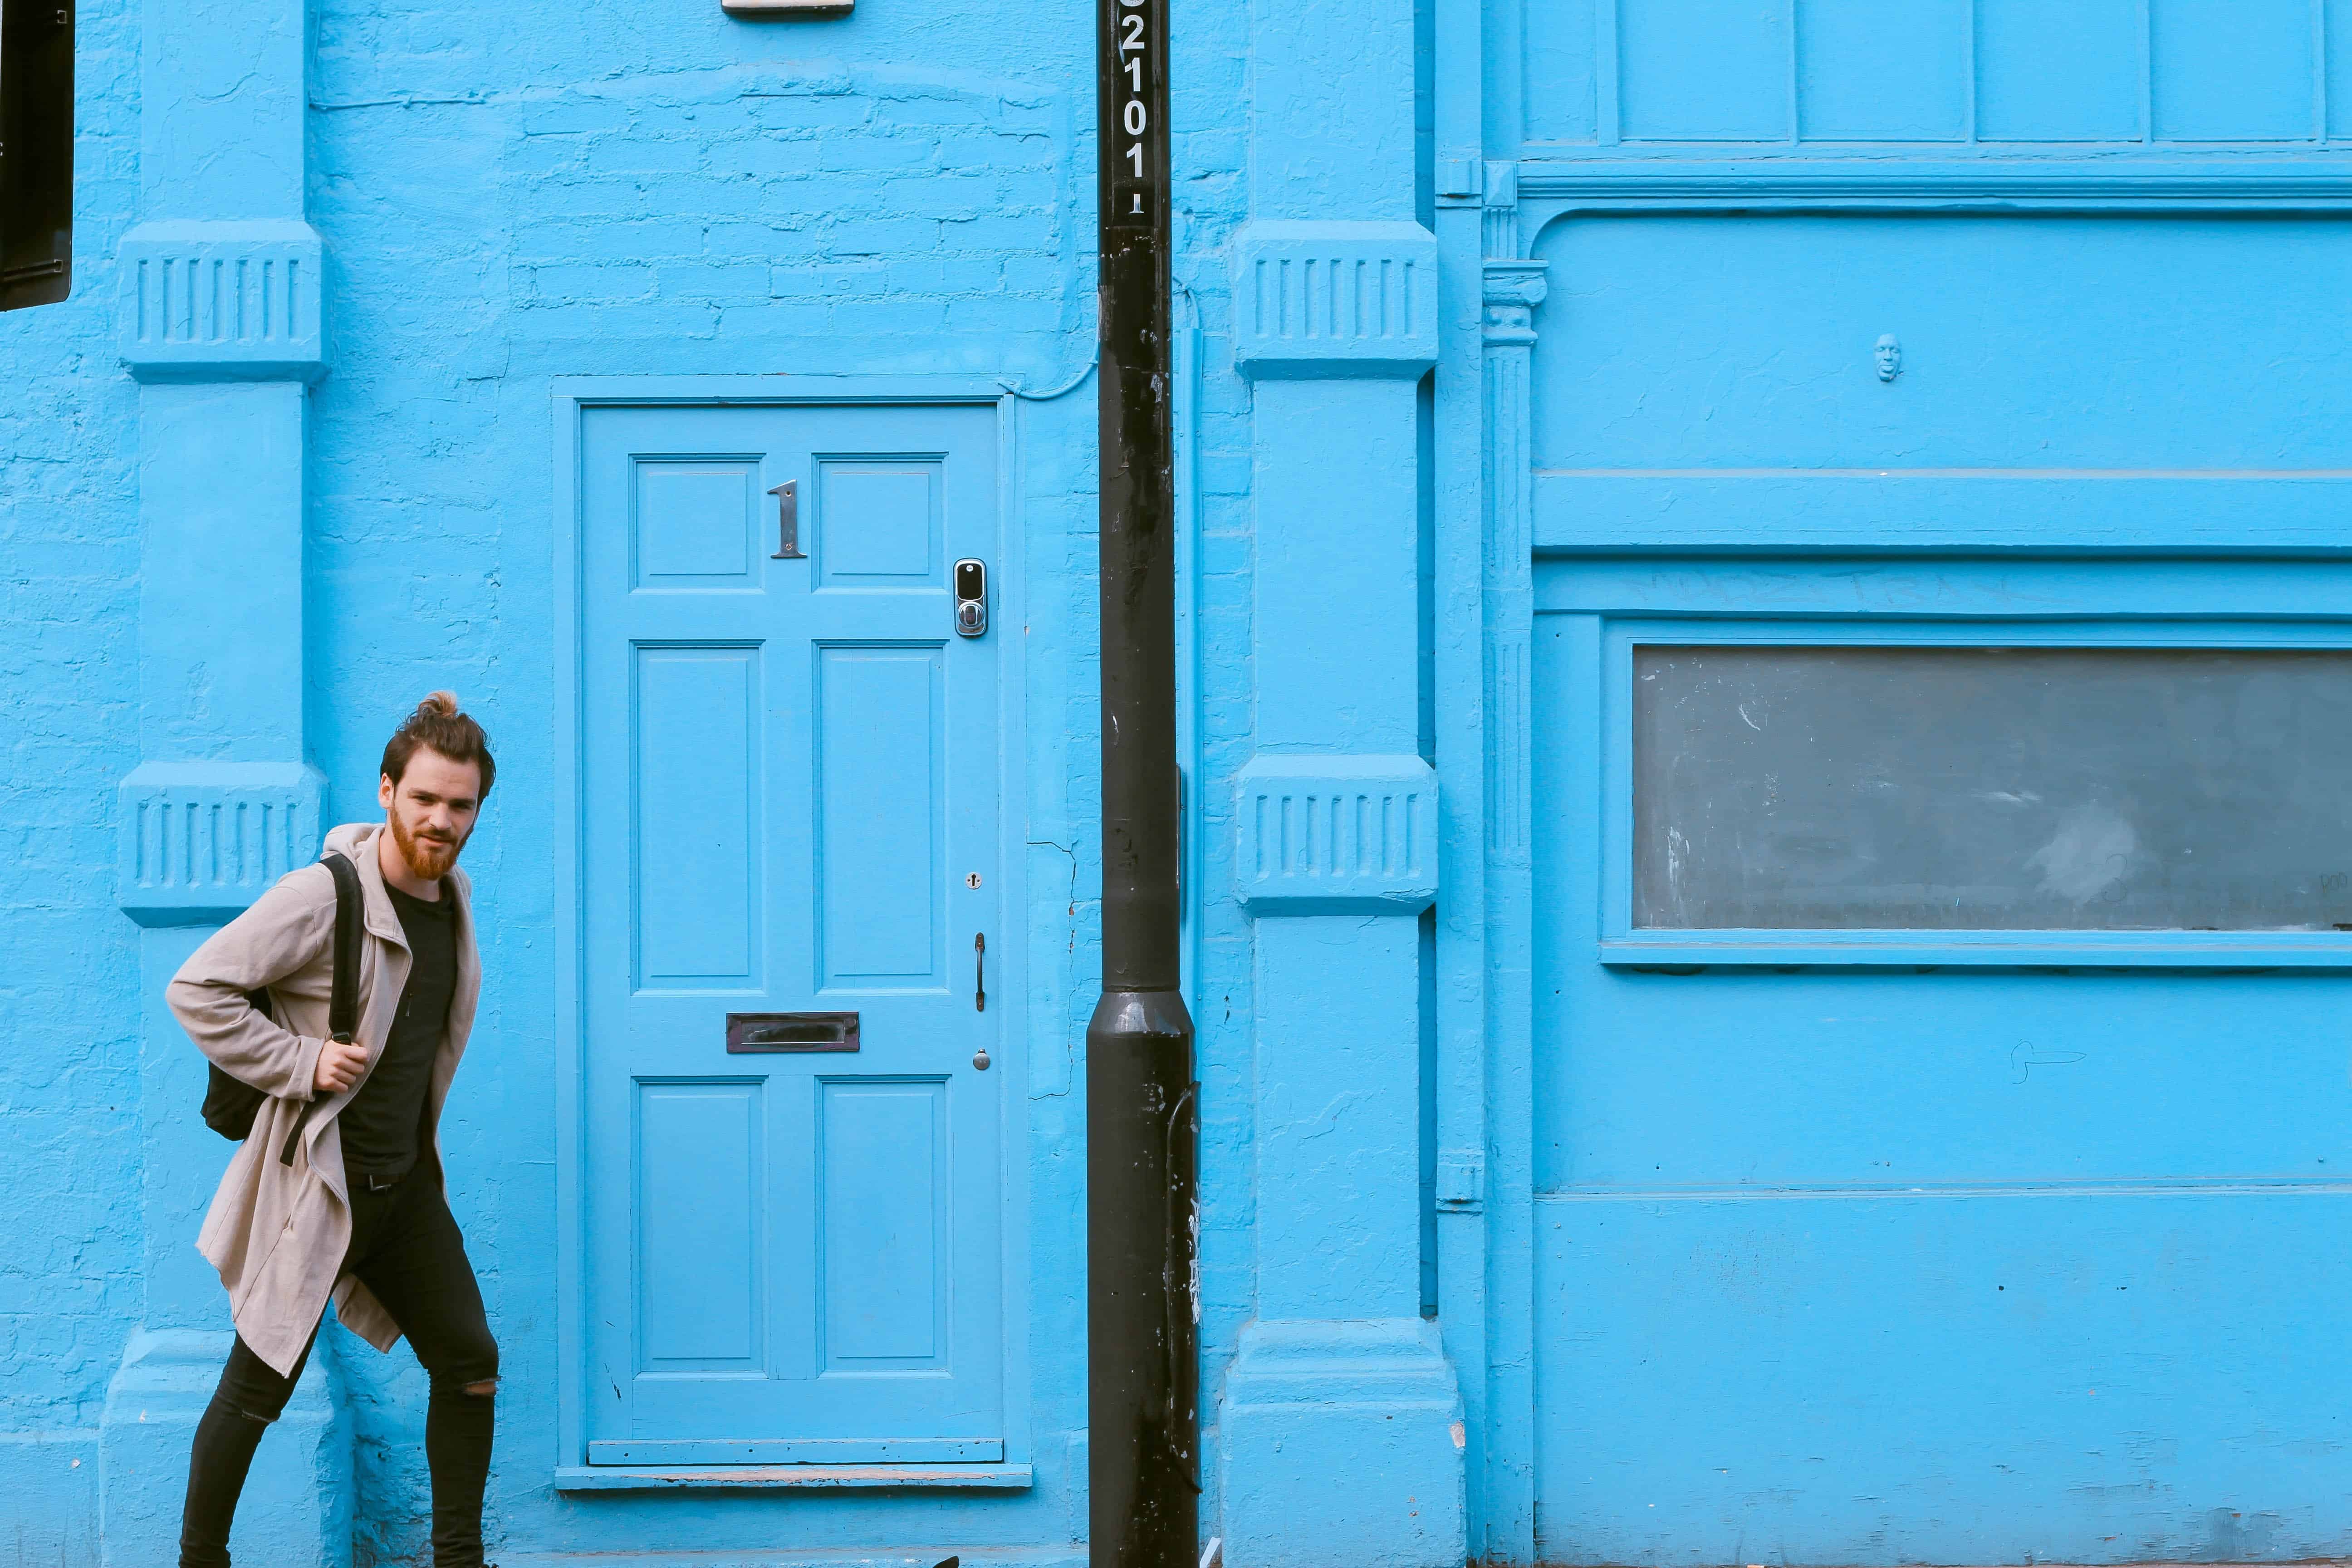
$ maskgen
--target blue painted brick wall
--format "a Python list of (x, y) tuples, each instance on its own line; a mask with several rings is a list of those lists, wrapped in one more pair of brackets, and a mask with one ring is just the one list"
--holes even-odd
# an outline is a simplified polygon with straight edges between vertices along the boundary
[[(676, 1510), (626, 1498), (564, 1501), (547, 1487), (555, 1452), (553, 978), (551, 377), (813, 372), (984, 374), (1032, 391), (1070, 385), (1093, 355), (1090, 9), (1079, 1), (906, 10), (869, 0), (846, 22), (756, 27), (724, 19), (714, 0), (664, 8), (319, 0), (310, 80), (310, 219), (326, 239), (331, 374), (313, 394), (310, 455), (306, 731), (336, 821), (369, 816), (382, 737), (422, 689), (452, 686), (491, 729), (502, 770), (469, 864), (480, 887), (488, 984), (475, 1043), (445, 1128), (454, 1189), (507, 1356), (493, 1531), (539, 1551), (775, 1546), (772, 1500), (701, 1499), (686, 1539)], [(137, 211), (136, 7), (93, 0), (82, 9), (80, 277), (70, 305), (0, 318), (0, 365), (29, 373), (30, 395), (0, 404), (0, 577), (10, 597), (0, 657), (25, 699), (0, 707), (13, 788), (0, 796), (14, 973), (0, 979), (0, 1105), (37, 1167), (9, 1181), (39, 1223), (0, 1229), (0, 1432), (87, 1429), (140, 1310), (135, 937), (110, 897), (111, 786), (136, 761), (136, 390), (114, 361), (110, 254)], [(1030, 734), (1031, 1277), (1081, 1278), (1083, 1035), (1097, 984), (1094, 393), (1092, 381), (1019, 410)], [(1177, 38), (1178, 269), (1203, 348), (1198, 401), (1202, 776), (1196, 788), (1212, 890), (1224, 882), (1231, 774), (1249, 752), (1248, 395), (1233, 370), (1221, 249), (1243, 215), (1244, 76), (1240, 16), (1192, 18)], [(800, 1497), (790, 1507), (793, 1545), (991, 1541), (1064, 1552), (1083, 1535), (1083, 1319), (1076, 1291), (1044, 1289), (1031, 1309), (1035, 1491), (982, 1498)], [(1202, 908), (1205, 1319), (1213, 1379), (1250, 1308), (1248, 928), (1230, 900)], [(423, 1545), (422, 1377), (405, 1348), (386, 1359), (332, 1328), (324, 1341), (355, 1416), (362, 1563), (416, 1561)]]
[(107, 1382), (142, 1309), (135, 930), (114, 908), (111, 870), (113, 784), (137, 762), (136, 389), (114, 369), (111, 256), (136, 198), (139, 103), (137, 7), (119, 0), (91, 0), (79, 16), (76, 288), (68, 304), (0, 316), (0, 752), (6, 784), (0, 792), (0, 1114), (7, 1146), (0, 1227), (0, 1434), (94, 1428)]
[(1177, 252), (1174, 269), (1198, 331), (1200, 374), (1189, 421), (1194, 444), (1193, 509), (1198, 532), (1193, 551), (1197, 686), (1192, 694), (1199, 771), (1191, 797), (1201, 851), (1192, 912), (1198, 933), (1192, 991), (1201, 1076), (1202, 1206), (1201, 1241), (1204, 1519), (1215, 1519), (1219, 1503), (1218, 1394), (1240, 1329), (1255, 1312), (1254, 1087), (1250, 921), (1231, 896), (1234, 777), (1254, 750), (1249, 660), (1252, 624), (1249, 392), (1233, 367), (1232, 304), (1223, 251), (1246, 214), (1246, 121), (1233, 109), (1246, 102), (1246, 54), (1212, 29), (1178, 26), (1171, 61)]

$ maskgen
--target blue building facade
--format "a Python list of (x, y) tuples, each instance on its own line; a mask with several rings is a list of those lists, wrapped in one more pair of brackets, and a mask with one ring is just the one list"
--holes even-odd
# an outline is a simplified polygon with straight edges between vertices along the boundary
[[(1201, 1037), (1203, 1524), (1229, 1564), (2286, 1561), (2347, 1553), (2345, 1207), (2352, 1092), (2343, 1046), (2346, 584), (2352, 11), (2342, 0), (1317, 0), (1173, 14), (1187, 980)], [(443, 1144), (506, 1364), (490, 1526), (506, 1564), (1075, 1563), (1086, 1552), (1082, 1058), (1096, 966), (1091, 8), (870, 0), (823, 13), (362, 0), (84, 1), (73, 298), (0, 320), (7, 951), (0, 1268), (0, 1563), (123, 1567), (169, 1562), (189, 1436), (226, 1345), (226, 1300), (191, 1244), (227, 1151), (195, 1119), (204, 1077), (161, 992), (194, 944), (373, 801), (383, 737), (425, 690), (454, 687), (498, 745), (499, 781), (471, 852), (488, 984)], [(239, 1560), (343, 1565), (421, 1560), (423, 1373), (331, 1327), (247, 1494)], [(856, 1011), (857, 1051), (731, 1052), (730, 1013)], [(989, 636), (953, 636), (944, 572), (965, 555), (992, 567)]]

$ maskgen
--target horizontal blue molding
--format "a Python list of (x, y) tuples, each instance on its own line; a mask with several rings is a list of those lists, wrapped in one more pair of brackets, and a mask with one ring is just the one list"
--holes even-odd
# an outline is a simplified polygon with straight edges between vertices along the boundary
[(1534, 548), (1547, 552), (1703, 551), (1727, 553), (1911, 550), (1967, 550), (2335, 554), (2352, 551), (2352, 470), (1714, 469), (1537, 469), (1533, 474)]
[(1538, 1204), (1627, 1203), (1635, 1204), (1919, 1200), (1923, 1199), (2172, 1197), (2191, 1196), (2214, 1197), (2308, 1195), (2352, 1197), (2352, 1180), (2245, 1176), (2191, 1179), (2021, 1180), (1784, 1185), (1622, 1187), (1592, 1184), (1538, 1191), (1532, 1195)]
[(163, 221), (139, 225), (123, 237), (119, 252), (119, 339), (123, 364), (141, 381), (315, 380), (327, 370), (322, 323), (321, 243), (317, 232), (299, 220)]
[(1417, 378), (1436, 363), (1437, 246), (1433, 233), (1411, 222), (1268, 221), (1244, 225), (1232, 243), (1235, 363), (1243, 374), (1255, 379)]
[(998, 1463), (1003, 1459), (1003, 1440), (992, 1437), (959, 1439), (741, 1439), (601, 1440), (588, 1444), (588, 1458), (594, 1465), (693, 1465), (866, 1464)]
[(2151, 155), (2136, 152), (2033, 156), (2006, 149), (1979, 156), (1919, 158), (1916, 146), (1906, 146), (1899, 156), (1846, 157), (1811, 154), (1694, 157), (1688, 145), (1643, 153), (1577, 156), (1567, 147), (1531, 147), (1517, 167), (1517, 198), (1535, 212), (1618, 209), (1867, 211), (1969, 208), (2086, 211), (2352, 211), (2352, 159), (2337, 153), (2215, 152), (2188, 155)]
[(1032, 1467), (1025, 1464), (955, 1466), (741, 1466), (708, 1468), (588, 1466), (557, 1468), (553, 1486), (558, 1492), (695, 1490), (758, 1490), (798, 1489), (1020, 1489), (1034, 1485)]
[(205, 762), (147, 762), (136, 767), (117, 786), (117, 902), (138, 923), (149, 927), (220, 923), (234, 918), (286, 872), (318, 857), (321, 833), (322, 775), (305, 763), (244, 763)]
[(2329, 562), (2295, 559), (2092, 556), (1976, 552), (1862, 553), (1850, 550), (1814, 553), (1553, 554), (1538, 559), (1535, 572), (1538, 611), (1687, 618), (1680, 629), (1659, 628), (1659, 640), (1693, 640), (1696, 621), (1706, 624), (1704, 638), (1818, 641), (1827, 637), (1916, 641), (1961, 640), (2127, 646), (2342, 647), (2342, 621), (2352, 616), (2352, 583)]
[(1417, 755), (1272, 754), (1255, 757), (1237, 777), (1236, 891), (1253, 914), (1412, 913), (1433, 903), (1437, 891), (1437, 780), (1430, 765)]
[(1740, 931), (1601, 939), (1597, 958), (1607, 966), (1664, 969), (1705, 966), (2006, 967), (2352, 970), (2352, 932), (2025, 931), (2015, 932)]
[(997, 403), (1015, 395), (1013, 384), (999, 376), (780, 372), (762, 374), (557, 376), (551, 380), (551, 391), (557, 399), (578, 405), (752, 406), (805, 402), (898, 404), (925, 403)]

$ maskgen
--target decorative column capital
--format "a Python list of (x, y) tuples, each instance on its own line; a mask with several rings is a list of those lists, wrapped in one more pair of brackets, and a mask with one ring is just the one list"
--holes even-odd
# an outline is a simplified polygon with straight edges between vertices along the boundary
[(1535, 340), (1531, 312), (1548, 295), (1548, 261), (1527, 259), (1487, 259), (1483, 266), (1484, 342), (1491, 345), (1531, 345)]
[(327, 369), (323, 337), (320, 237), (308, 223), (298, 219), (223, 220), (165, 220), (142, 223), (124, 236), (119, 250), (119, 340), (122, 363), (140, 382), (317, 380)]
[(1415, 222), (1253, 221), (1237, 231), (1233, 247), (1236, 367), (1251, 379), (1418, 378), (1437, 363), (1437, 244), (1433, 234)]

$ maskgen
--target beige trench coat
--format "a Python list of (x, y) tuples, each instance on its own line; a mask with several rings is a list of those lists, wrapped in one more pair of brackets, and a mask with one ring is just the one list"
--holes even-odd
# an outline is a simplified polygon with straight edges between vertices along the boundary
[[(352, 1230), (337, 1118), (379, 1059), (410, 969), (411, 956), (378, 866), (376, 840), (382, 823), (338, 826), (325, 843), (355, 861), (364, 898), (356, 1039), (368, 1049), (364, 1071), (350, 1089), (323, 1098), (310, 1111), (290, 1166), (278, 1158), (291, 1129), (313, 1096), (316, 1065), (328, 1029), (335, 898), (331, 872), (316, 863), (290, 872), (195, 952), (169, 984), (167, 1004), (189, 1036), (213, 1063), (268, 1095), (219, 1185), (196, 1244), (227, 1288), (236, 1330), (255, 1352), (283, 1375), (291, 1371), (331, 1293), (340, 1321), (380, 1349), (389, 1351), (400, 1335), (387, 1311), (355, 1277), (339, 1274)], [(437, 1121), (478, 1006), (480, 970), (465, 873), (452, 871), (457, 968), (446, 1027), (427, 1089), (426, 1124), (438, 1175)], [(242, 994), (267, 986), (278, 1021), (260, 1016)]]

